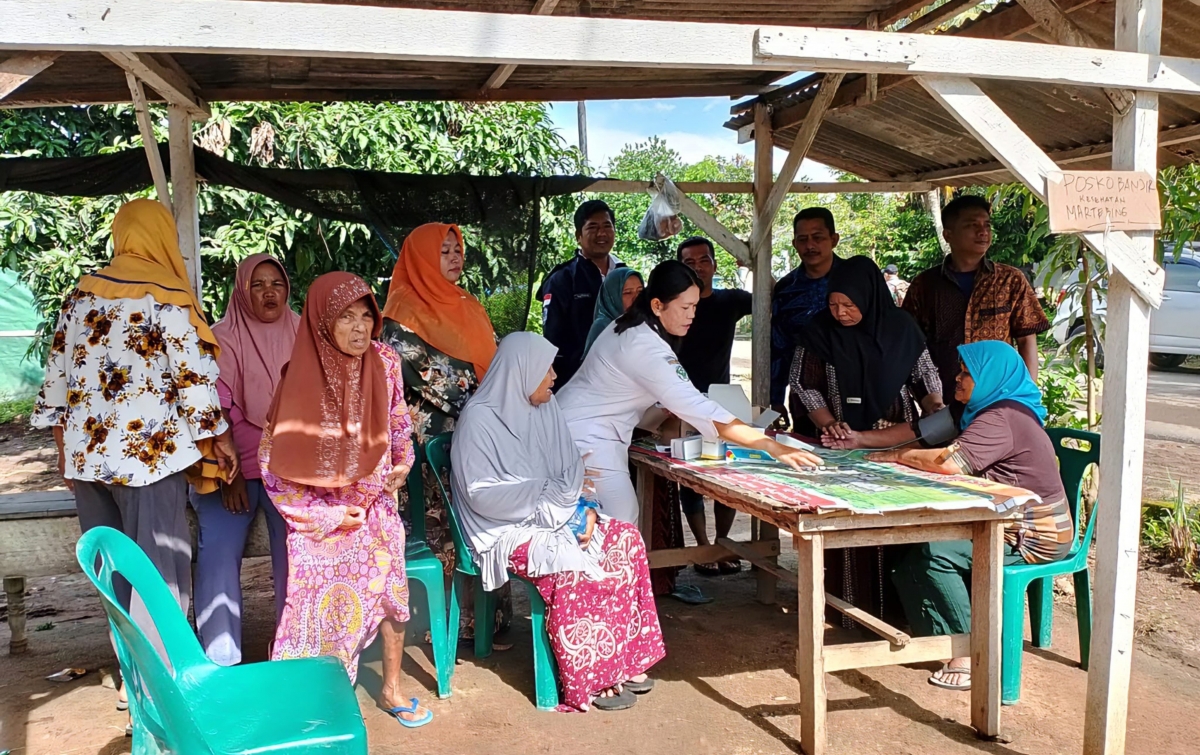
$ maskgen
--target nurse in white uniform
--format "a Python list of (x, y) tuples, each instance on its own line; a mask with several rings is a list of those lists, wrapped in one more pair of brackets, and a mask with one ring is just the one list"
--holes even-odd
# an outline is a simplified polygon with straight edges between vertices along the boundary
[(636, 525), (639, 507), (628, 469), (628, 450), (634, 429), (647, 410), (657, 403), (696, 429), (708, 440), (724, 439), (735, 444), (761, 450), (793, 468), (819, 465), (821, 460), (810, 453), (782, 445), (737, 418), (694, 388), (674, 351), (693, 321), (701, 284), (692, 269), (672, 259), (655, 267), (636, 303), (599, 335), (578, 372), (557, 395), (558, 403), (595, 486), (595, 496), (604, 514)]

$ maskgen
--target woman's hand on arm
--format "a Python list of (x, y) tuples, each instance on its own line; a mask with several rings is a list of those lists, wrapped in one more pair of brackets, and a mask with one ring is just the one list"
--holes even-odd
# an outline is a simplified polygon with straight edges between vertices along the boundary
[(764, 451), (780, 462), (797, 470), (807, 467), (816, 467), (824, 464), (823, 460), (810, 452), (783, 445), (765, 435), (761, 431), (735, 419), (729, 423), (714, 423), (721, 438), (740, 446)]
[(342, 521), (338, 528), (342, 529), (351, 530), (358, 528), (364, 523), (366, 511), (364, 508), (356, 506), (345, 506)]
[(400, 464), (393, 467), (384, 480), (384, 489), (390, 495), (394, 495), (406, 479), (411, 470), (411, 466), (406, 464)]
[(588, 508), (586, 515), (588, 524), (586, 530), (578, 538), (579, 546), (586, 550), (594, 533), (596, 523), (598, 519), (598, 511), (594, 508)]
[(920, 402), (923, 412), (927, 416), (941, 410), (945, 406), (941, 393), (928, 393)]
[(823, 434), (821, 440), (822, 444), (828, 448), (842, 450), (878, 448), (889, 448), (907, 443), (916, 440), (916, 436), (911, 427), (906, 423), (902, 423), (878, 430), (858, 431), (850, 430), (839, 437), (833, 434)]

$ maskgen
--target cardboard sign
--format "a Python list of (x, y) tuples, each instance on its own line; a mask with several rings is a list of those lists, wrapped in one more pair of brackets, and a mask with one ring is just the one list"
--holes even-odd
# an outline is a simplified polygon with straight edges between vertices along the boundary
[(1103, 232), (1107, 230), (1156, 230), (1161, 228), (1161, 216), (1156, 178), (1148, 173), (1133, 171), (1063, 171), (1047, 173), (1047, 195), (1050, 212), (1050, 230), (1055, 233), (1072, 232)]

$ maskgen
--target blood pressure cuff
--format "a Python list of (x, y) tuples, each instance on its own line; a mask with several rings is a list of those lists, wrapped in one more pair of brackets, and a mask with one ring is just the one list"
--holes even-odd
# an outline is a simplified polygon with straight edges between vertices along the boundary
[(963, 407), (956, 405), (943, 407), (944, 408), (932, 414), (925, 416), (914, 422), (912, 428), (919, 441), (920, 446), (924, 448), (934, 448), (946, 446), (959, 435), (959, 423)]

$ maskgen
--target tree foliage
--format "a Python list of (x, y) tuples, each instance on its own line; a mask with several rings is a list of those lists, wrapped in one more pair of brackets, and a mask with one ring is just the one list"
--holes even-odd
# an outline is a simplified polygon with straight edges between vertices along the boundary
[[(551, 127), (546, 106), (535, 103), (470, 104), (437, 102), (396, 103), (227, 103), (214, 105), (213, 117), (195, 134), (200, 146), (237, 163), (284, 168), (344, 167), (396, 172), (548, 175), (578, 172), (579, 156)], [(266, 252), (284, 260), (299, 297), (319, 274), (336, 269), (355, 271), (373, 284), (389, 276), (395, 257), (385, 244), (365, 226), (318, 219), (255, 193), (202, 184), (199, 195), (205, 306), (211, 314), (223, 312), (237, 263), (251, 253)], [(17, 271), (34, 292), (45, 316), (52, 317), (61, 298), (77, 278), (111, 256), (109, 231), (113, 214), (128, 197), (76, 198), (9, 192), (0, 195), (0, 265)], [(45, 157), (90, 156), (141, 145), (134, 116), (128, 105), (80, 108), (0, 111), (0, 154)], [(569, 197), (547, 201), (549, 237), (555, 235), (557, 219), (573, 203)], [(165, 109), (151, 108), (157, 139), (167, 139)], [(478, 288), (483, 277), (470, 270), (465, 284)], [(550, 244), (544, 257), (553, 258), (559, 251)]]

